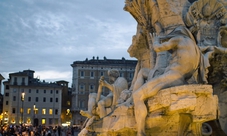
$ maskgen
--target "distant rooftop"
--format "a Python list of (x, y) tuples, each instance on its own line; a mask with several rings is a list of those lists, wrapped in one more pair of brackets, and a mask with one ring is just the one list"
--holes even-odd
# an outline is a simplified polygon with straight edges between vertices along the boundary
[[(21, 71), (13, 73), (10, 73), (9, 76), (11, 78), (13, 76), (22, 76), (29, 77), (29, 81), (28, 86), (37, 86), (52, 87), (58, 87), (62, 86), (58, 84), (59, 82), (62, 83), (69, 83), (66, 81), (62, 80), (54, 82), (47, 82), (44, 80), (42, 81), (38, 78), (34, 78), (34, 75), (32, 75), (36, 72), (32, 70), (23, 70), (21, 73)], [(8, 81), (3, 82), (6, 83), (10, 81), (10, 80), (9, 78)]]
[(137, 60), (126, 60), (123, 56), (122, 59), (107, 59), (105, 56), (103, 59), (99, 59), (99, 57), (94, 57), (91, 59), (89, 61), (87, 57), (84, 61), (74, 61), (73, 64), (71, 64), (72, 67), (77, 64), (83, 64), (98, 65), (112, 65), (116, 64), (117, 65), (121, 64), (128, 65), (135, 65), (137, 64)]

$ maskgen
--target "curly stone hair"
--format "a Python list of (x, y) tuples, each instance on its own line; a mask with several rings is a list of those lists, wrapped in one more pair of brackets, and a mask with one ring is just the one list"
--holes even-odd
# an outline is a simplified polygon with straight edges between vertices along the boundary
[(108, 75), (113, 77), (118, 78), (120, 75), (119, 71), (115, 69), (110, 69), (112, 70), (108, 70)]

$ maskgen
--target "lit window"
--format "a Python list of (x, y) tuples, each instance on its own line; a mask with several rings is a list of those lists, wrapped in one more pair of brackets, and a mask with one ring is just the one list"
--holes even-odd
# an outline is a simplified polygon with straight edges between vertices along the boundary
[(53, 114), (53, 110), (51, 109), (49, 109), (49, 114), (52, 115)]
[(38, 108), (35, 108), (35, 114), (38, 114)]
[(46, 114), (46, 109), (42, 109), (42, 114), (46, 115), (44, 114)]
[(27, 110), (27, 114), (30, 114), (31, 112), (31, 108), (28, 108)]
[(67, 101), (67, 105), (70, 105), (70, 101)]
[(46, 123), (46, 119), (44, 117), (42, 120), (42, 125), (45, 125)]
[(20, 108), (20, 112), (23, 113), (24, 111), (24, 109), (22, 108)]

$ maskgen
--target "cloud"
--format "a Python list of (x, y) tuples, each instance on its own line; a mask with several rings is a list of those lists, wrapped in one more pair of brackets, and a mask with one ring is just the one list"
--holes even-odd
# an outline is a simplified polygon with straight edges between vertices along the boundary
[[(132, 37), (136, 32), (136, 22), (129, 13), (123, 11), (124, 1), (109, 1), (101, 0), (97, 1), (83, 0), (66, 1), (58, 0), (23, 0), (11, 1), (9, 0), (0, 2), (0, 10), (2, 17), (0, 20), (1, 29), (0, 34), (0, 41), (1, 45), (0, 54), (0, 73), (5, 73), (22, 71), (28, 69), (34, 70), (39, 73), (41, 71), (40, 77), (43, 79), (48, 78), (60, 77), (57, 75), (64, 75), (71, 76), (67, 73), (71, 73), (72, 69), (73, 68), (69, 65), (78, 60), (83, 60), (97, 56), (101, 58), (105, 56), (108, 58), (120, 59), (123, 57), (130, 59), (126, 49), (130, 46)], [(44, 71), (47, 71), (47, 75), (52, 75), (49, 77), (43, 76)], [(67, 77), (62, 76), (63, 79)]]
[(41, 80), (51, 81), (54, 82), (52, 81), (63, 80), (68, 80), (68, 82), (70, 82), (69, 79), (71, 80), (72, 76), (72, 73), (67, 71), (66, 72), (58, 71), (49, 70), (45, 71), (35, 71), (34, 76), (35, 78), (39, 78)]

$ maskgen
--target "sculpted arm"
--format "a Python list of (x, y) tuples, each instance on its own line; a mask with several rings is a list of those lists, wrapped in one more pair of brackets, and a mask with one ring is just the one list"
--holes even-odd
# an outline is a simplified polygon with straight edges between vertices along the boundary
[(153, 47), (154, 45), (154, 50), (157, 52), (165, 51), (175, 48), (177, 46), (179, 39), (178, 40), (179, 36), (178, 38), (171, 38), (169, 41), (161, 43), (160, 44), (159, 40), (155, 40)]
[(114, 89), (113, 85), (109, 84), (108, 82), (104, 80), (100, 80), (99, 83), (101, 85), (108, 88), (109, 90), (113, 92), (114, 90)]

